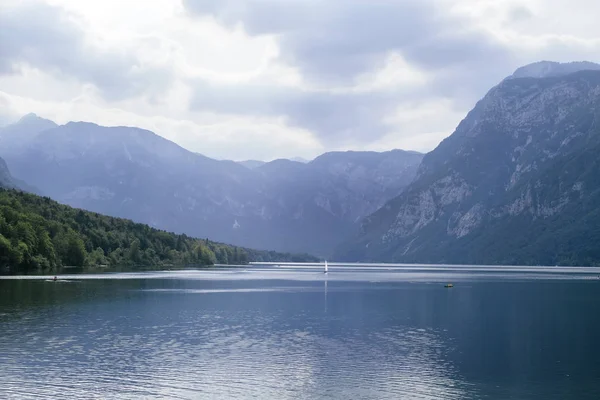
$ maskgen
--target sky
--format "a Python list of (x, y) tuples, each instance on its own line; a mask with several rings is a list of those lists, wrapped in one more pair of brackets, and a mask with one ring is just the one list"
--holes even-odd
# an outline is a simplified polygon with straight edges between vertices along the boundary
[(395, 148), (428, 152), (451, 132), (485, 93), (520, 66), (537, 61), (600, 61), (600, 26), (596, 20), (600, 7), (598, 0), (149, 0), (0, 0), (0, 124), (7, 124), (30, 112), (62, 124), (71, 121), (87, 121), (109, 126), (135, 126), (148, 129), (190, 150), (221, 159), (271, 159), (297, 156), (309, 159), (324, 152), (335, 150), (389, 150)]

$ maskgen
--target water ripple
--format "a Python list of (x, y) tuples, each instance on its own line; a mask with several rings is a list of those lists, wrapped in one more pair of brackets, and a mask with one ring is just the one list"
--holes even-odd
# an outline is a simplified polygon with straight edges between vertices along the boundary
[[(578, 320), (580, 331), (567, 333), (580, 335), (570, 352), (562, 355), (565, 366), (558, 364), (545, 372), (554, 377), (552, 382), (532, 379), (516, 386), (514, 377), (535, 376), (540, 371), (524, 369), (538, 354), (531, 343), (551, 344), (542, 315), (570, 317), (570, 313), (556, 314), (557, 302), (543, 308), (535, 296), (521, 297), (522, 303), (514, 303), (511, 296), (545, 293), (564, 296), (560, 302), (574, 305), (585, 304), (591, 314), (600, 311), (597, 303), (582, 295), (592, 286), (584, 282), (572, 292), (561, 292), (554, 286), (532, 286), (528, 292), (521, 286), (497, 288), (472, 282), (449, 292), (439, 285), (354, 282), (341, 283), (316, 281), (311, 283), (245, 281), (113, 280), (76, 285), (50, 286), (41, 281), (13, 282), (3, 288), (0, 309), (0, 394), (14, 399), (157, 398), (191, 399), (236, 398), (283, 399), (294, 398), (417, 399), (533, 398), (532, 393), (565, 394), (558, 374), (573, 369), (571, 353), (583, 358), (589, 338), (600, 333), (596, 326)], [(479, 359), (481, 353), (502, 359), (510, 351), (515, 363), (481, 377), (475, 367), (483, 368), (495, 358)], [(578, 397), (599, 394), (580, 371)], [(505, 295), (502, 302), (485, 296), (493, 290)], [(554, 324), (552, 333), (571, 325)], [(533, 340), (526, 335), (538, 326)], [(588, 366), (590, 377), (599, 370)], [(490, 347), (504, 350), (492, 354)], [(505, 373), (503, 386), (498, 374)], [(491, 311), (496, 303), (501, 307)]]

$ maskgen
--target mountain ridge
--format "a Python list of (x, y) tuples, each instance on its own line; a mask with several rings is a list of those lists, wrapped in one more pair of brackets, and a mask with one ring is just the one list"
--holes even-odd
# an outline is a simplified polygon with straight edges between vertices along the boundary
[(542, 78), (562, 76), (586, 70), (600, 70), (600, 64), (587, 61), (579, 61), (564, 63), (549, 61), (540, 61), (520, 67), (510, 76), (506, 79), (529, 78)]
[[(455, 132), (424, 158), (413, 182), (397, 197), (363, 220), (359, 235), (337, 248), (336, 257), (344, 261), (372, 261), (507, 264), (593, 264), (600, 261), (600, 256), (588, 240), (577, 241), (573, 238), (598, 237), (598, 232), (582, 217), (589, 214), (592, 222), (599, 210), (594, 206), (600, 183), (593, 175), (600, 172), (592, 150), (597, 148), (600, 132), (596, 121), (600, 120), (600, 71), (585, 69), (540, 78), (528, 77), (506, 79), (490, 90), (458, 126)], [(565, 236), (553, 238), (549, 232), (561, 233)], [(563, 173), (570, 166), (570, 176)], [(577, 227), (586, 227), (585, 234)]]
[[(34, 133), (27, 125), (27, 142), (16, 142), (0, 147), (0, 155), (4, 156), (16, 176), (38, 187), (44, 194), (68, 205), (118, 217), (128, 218), (160, 228), (202, 237), (209, 236), (220, 241), (253, 248), (312, 253), (326, 255), (332, 250), (338, 237), (352, 229), (359, 218), (375, 210), (388, 197), (398, 194), (411, 179), (423, 155), (414, 152), (370, 153), (353, 152), (345, 155), (332, 154), (307, 163), (276, 160), (251, 169), (232, 161), (219, 161), (187, 150), (150, 131), (132, 127), (107, 127), (85, 122), (72, 122)], [(276, 167), (282, 162), (294, 166), (289, 170)], [(382, 179), (368, 182), (376, 174)], [(0, 141), (5, 135), (4, 130), (0, 130)], [(8, 128), (15, 133), (18, 125)]]

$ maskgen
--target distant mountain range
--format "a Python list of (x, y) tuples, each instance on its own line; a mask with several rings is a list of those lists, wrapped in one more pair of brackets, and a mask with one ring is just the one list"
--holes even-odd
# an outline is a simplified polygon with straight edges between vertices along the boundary
[(540, 62), (520, 68), (489, 91), (446, 140), (428, 155), (398, 150), (386, 152), (327, 152), (314, 160), (219, 161), (186, 150), (149, 131), (128, 127), (102, 127), (91, 123), (73, 122), (60, 126), (31, 114), (16, 124), (0, 129), (0, 154), (9, 166), (0, 162), (0, 185), (12, 187), (25, 185), (66, 204), (114, 216), (125, 217), (163, 229), (253, 248), (310, 253), (345, 261), (415, 262), (491, 264), (600, 265), (600, 65), (587, 62), (567, 63)]
[(521, 68), (490, 91), (461, 122), (454, 133), (424, 158), (413, 182), (400, 194), (364, 220), (356, 237), (339, 246), (335, 258), (346, 261), (379, 261), (489, 264), (595, 265), (600, 262), (600, 65), (589, 63), (568, 63), (541, 62)]
[(265, 161), (255, 160), (246, 160), (244, 161), (239, 161), (238, 163), (243, 166), (249, 169), (255, 169), (267, 163)]
[(341, 239), (353, 233), (361, 219), (376, 210), (388, 200), (400, 194), (413, 178), (423, 154), (398, 150), (383, 153), (367, 152), (345, 152), (327, 153), (310, 162), (279, 160), (249, 166), (231, 161), (218, 161), (187, 150), (147, 130), (128, 127), (105, 127), (83, 122), (71, 122), (61, 126), (31, 114), (14, 124), (0, 130), (0, 156), (4, 157), (15, 177), (37, 188), (39, 192), (65, 204), (113, 216), (127, 218), (159, 228), (252, 248), (329, 255)]
[[(239, 164), (244, 166), (250, 169), (254, 169), (266, 164), (267, 162), (259, 160), (245, 160), (243, 161), (238, 161)], [(310, 161), (300, 157), (294, 157), (287, 160), (306, 164), (310, 162)]]

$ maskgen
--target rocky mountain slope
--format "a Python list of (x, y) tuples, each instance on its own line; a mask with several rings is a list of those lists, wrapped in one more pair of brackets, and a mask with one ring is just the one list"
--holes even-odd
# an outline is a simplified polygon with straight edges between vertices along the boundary
[(11, 173), (4, 159), (0, 158), (0, 188), (9, 189), (15, 189), (31, 193), (40, 193), (37, 189), (31, 186), (26, 183), (15, 178)]
[(600, 92), (600, 66), (588, 63), (559, 64), (555, 63), (538, 63), (524, 67), (492, 89), (475, 107), (459, 125), (454, 133), (424, 158), (415, 179), (402, 193), (363, 221), (360, 234), (338, 248), (336, 258), (342, 260), (420, 262), (590, 265), (600, 263)]
[(7, 166), (5, 161), (1, 158), (0, 159), (0, 188), (16, 188), (16, 185), (12, 176)]
[(113, 216), (123, 217), (168, 230), (253, 248), (310, 253), (327, 256), (342, 238), (358, 226), (357, 221), (376, 210), (389, 199), (399, 194), (414, 176), (423, 155), (418, 153), (395, 151), (384, 153), (355, 152), (326, 154), (309, 163), (278, 160), (250, 169), (231, 161), (218, 161), (188, 151), (149, 131), (127, 127), (108, 128), (89, 123), (72, 122), (63, 126), (29, 115), (16, 124), (0, 130), (0, 153), (6, 160), (15, 176), (39, 188), (41, 192), (65, 204)]

